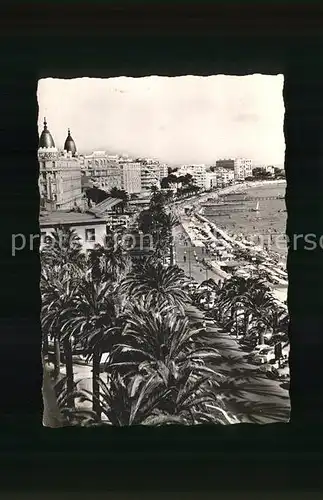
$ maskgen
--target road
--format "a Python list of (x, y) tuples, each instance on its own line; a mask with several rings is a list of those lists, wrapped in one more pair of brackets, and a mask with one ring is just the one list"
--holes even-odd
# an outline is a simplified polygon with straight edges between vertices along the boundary
[[(229, 408), (242, 422), (263, 424), (277, 422), (287, 422), (289, 418), (290, 406), (289, 394), (279, 381), (271, 380), (259, 372), (259, 366), (254, 365), (247, 362), (248, 352), (244, 351), (234, 338), (222, 329), (213, 321), (207, 320), (207, 331), (213, 334), (212, 346), (218, 349), (220, 354), (218, 363), (214, 368), (220, 373), (226, 376), (226, 386), (222, 388), (223, 392), (223, 398)], [(214, 272), (204, 268), (195, 258), (194, 251), (200, 261), (204, 256), (201, 248), (195, 247), (188, 242), (184, 243), (185, 232), (182, 226), (177, 226), (174, 231), (175, 251), (177, 265), (183, 269), (187, 275), (193, 278), (199, 283), (211, 277), (217, 282), (222, 278)], [(187, 314), (193, 321), (204, 322), (206, 318), (206, 314), (193, 306), (187, 306)], [(183, 261), (186, 254), (186, 262)]]
[[(223, 278), (215, 272), (210, 270), (203, 265), (201, 261), (205, 255), (202, 251), (202, 248), (196, 247), (190, 243), (185, 231), (181, 225), (174, 227), (173, 235), (175, 246), (175, 258), (176, 264), (184, 270), (186, 275), (193, 278), (199, 283), (210, 278), (214, 279), (216, 283)], [(194, 253), (195, 252), (198, 260), (196, 260)], [(186, 238), (186, 244), (184, 243)]]
[[(268, 379), (265, 375), (258, 373), (259, 367), (247, 362), (247, 357), (248, 353), (242, 349), (235, 339), (217, 325), (215, 321), (210, 320), (206, 320), (206, 325), (207, 332), (213, 334), (210, 345), (220, 351), (219, 362), (213, 368), (220, 373), (226, 376), (225, 382), (222, 388), (219, 389), (227, 406), (242, 422), (249, 423), (258, 423), (262, 424), (278, 422), (287, 422), (289, 419), (290, 405), (289, 394), (287, 390), (283, 388), (281, 382)], [(195, 322), (201, 322), (205, 321), (205, 313), (193, 306), (187, 306), (187, 315)]]

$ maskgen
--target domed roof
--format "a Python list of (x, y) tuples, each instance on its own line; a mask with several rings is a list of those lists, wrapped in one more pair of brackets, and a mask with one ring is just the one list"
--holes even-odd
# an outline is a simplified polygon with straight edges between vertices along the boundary
[(46, 118), (44, 118), (44, 128), (41, 134), (39, 141), (39, 148), (55, 148), (55, 144), (51, 134), (48, 129), (47, 126)]
[(64, 145), (64, 150), (68, 151), (66, 152), (71, 152), (73, 156), (75, 155), (76, 151), (76, 146), (74, 141), (70, 134), (70, 129), (68, 129), (68, 135)]

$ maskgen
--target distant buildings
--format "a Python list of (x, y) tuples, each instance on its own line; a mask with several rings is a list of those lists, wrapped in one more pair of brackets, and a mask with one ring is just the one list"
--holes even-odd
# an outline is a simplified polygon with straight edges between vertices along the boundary
[(166, 178), (168, 175), (168, 165), (166, 164), (160, 164), (160, 179)]
[(229, 169), (222, 168), (220, 168), (216, 170), (217, 178), (217, 186), (220, 187), (226, 186), (233, 182), (235, 179), (234, 171), (233, 171)]
[(162, 178), (163, 169), (161, 169), (160, 163), (155, 160), (147, 158), (148, 159), (138, 159), (141, 165), (141, 190), (146, 191), (150, 190), (154, 186), (160, 188), (160, 182)]
[(216, 169), (220, 168), (224, 169), (233, 170), (234, 172), (235, 161), (234, 159), (221, 159), (216, 161)]
[(205, 189), (207, 190), (212, 189), (217, 187), (217, 179), (218, 175), (217, 172), (206, 172), (205, 185)]
[(248, 177), (252, 176), (252, 159), (238, 158), (236, 160), (235, 158), (234, 172), (234, 176), (235, 180), (243, 180)]
[(119, 162), (119, 166), (121, 173), (121, 185), (122, 189), (126, 191), (129, 194), (136, 194), (141, 192), (142, 185), (141, 182), (141, 166), (140, 162), (135, 162), (131, 160), (126, 161), (122, 160)]
[(243, 180), (248, 177), (252, 177), (252, 160), (244, 158), (237, 158), (235, 159), (223, 159), (216, 161), (216, 169), (220, 169), (219, 168), (234, 172), (234, 180)]
[(192, 175), (193, 181), (194, 184), (202, 189), (205, 189), (206, 183), (207, 182), (206, 177), (206, 166), (203, 164), (195, 164), (191, 165), (182, 165), (178, 171), (178, 175), (184, 175), (188, 174)]
[(76, 146), (68, 129), (68, 135), (64, 145), (64, 151), (58, 152), (51, 134), (47, 126), (46, 118), (44, 120), (44, 127), (39, 140), (38, 156), (39, 166), (39, 181), (40, 203), (41, 207), (51, 210), (66, 210), (84, 206), (85, 202), (82, 192), (80, 160), (77, 155)]
[(275, 167), (271, 165), (270, 166), (266, 166), (264, 167), (266, 172), (267, 173), (271, 175), (274, 175), (275, 173)]
[(112, 158), (107, 155), (105, 151), (95, 151), (90, 155), (83, 156), (83, 165), (82, 167), (87, 176), (89, 176), (94, 186), (105, 191), (110, 191), (113, 187), (121, 189), (122, 185), (122, 178), (120, 168), (118, 162), (114, 157)]

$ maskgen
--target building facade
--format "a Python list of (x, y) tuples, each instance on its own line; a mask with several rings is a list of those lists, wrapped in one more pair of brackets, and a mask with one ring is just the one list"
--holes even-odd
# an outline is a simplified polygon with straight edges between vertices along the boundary
[(179, 175), (182, 175), (191, 174), (193, 179), (193, 183), (197, 186), (202, 189), (205, 189), (206, 182), (206, 167), (203, 163), (199, 165), (184, 165), (180, 167), (179, 171)]
[(266, 173), (273, 175), (275, 174), (275, 167), (271, 165), (267, 166), (265, 166), (265, 169)]
[(83, 208), (85, 201), (82, 193), (80, 160), (78, 158), (75, 144), (68, 129), (68, 135), (64, 147), (64, 151), (59, 152), (56, 147), (53, 139), (47, 127), (47, 123), (45, 118), (44, 123), (44, 128), (40, 137), (38, 150), (39, 172), (39, 178), (40, 206), (52, 210), (66, 210), (78, 207)]
[(168, 165), (166, 164), (160, 164), (160, 180), (161, 180), (166, 177), (168, 176)]
[(217, 176), (218, 178), (217, 172), (206, 172), (205, 189), (208, 190), (217, 187)]
[(234, 170), (234, 174), (235, 180), (243, 180), (248, 177), (252, 177), (252, 161), (251, 159), (241, 158), (237, 158), (236, 160), (235, 158)]
[(247, 177), (252, 177), (252, 160), (244, 158), (236, 158), (234, 159), (223, 159), (216, 161), (216, 169), (225, 169), (228, 171), (234, 171), (234, 179), (238, 181), (244, 180)]
[(160, 162), (148, 159), (140, 161), (141, 167), (141, 190), (146, 191), (151, 190), (153, 186), (160, 187), (161, 175)]
[(138, 162), (128, 161), (126, 162), (120, 162), (119, 165), (121, 172), (121, 185), (122, 189), (126, 191), (129, 194), (140, 193), (142, 188), (141, 179), (141, 164)]
[(57, 212), (46, 213), (41, 212), (39, 217), (40, 231), (40, 249), (42, 249), (46, 243), (50, 243), (51, 235), (56, 228), (63, 227), (70, 228), (75, 231), (84, 252), (93, 249), (97, 243), (98, 244), (104, 245), (107, 232), (106, 229), (107, 224), (105, 218), (99, 218), (92, 214), (69, 212)]
[(233, 183), (234, 179), (235, 179), (234, 172), (233, 170), (225, 168), (218, 168), (216, 171), (216, 183), (217, 187), (223, 187)]
[(95, 151), (90, 155), (84, 156), (82, 168), (91, 179), (94, 187), (96, 187), (105, 191), (109, 191), (113, 188), (121, 189), (122, 183), (121, 171), (119, 164), (116, 160), (109, 159), (105, 151)]
[(235, 165), (235, 160), (233, 159), (221, 159), (216, 161), (216, 168), (219, 169), (217, 168), (232, 170), (234, 171)]

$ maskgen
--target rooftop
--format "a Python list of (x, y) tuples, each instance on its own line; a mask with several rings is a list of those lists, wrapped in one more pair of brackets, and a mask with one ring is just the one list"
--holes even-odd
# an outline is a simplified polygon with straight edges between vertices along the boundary
[(110, 211), (114, 207), (123, 202), (122, 201), (122, 200), (118, 198), (113, 198), (109, 197), (91, 209), (91, 213), (92, 213), (98, 216), (102, 215), (106, 212)]
[(51, 225), (74, 225), (96, 223), (106, 223), (105, 219), (97, 217), (95, 214), (89, 213), (68, 212), (62, 211), (56, 211), (50, 212), (42, 211), (40, 213), (39, 220), (40, 226)]

